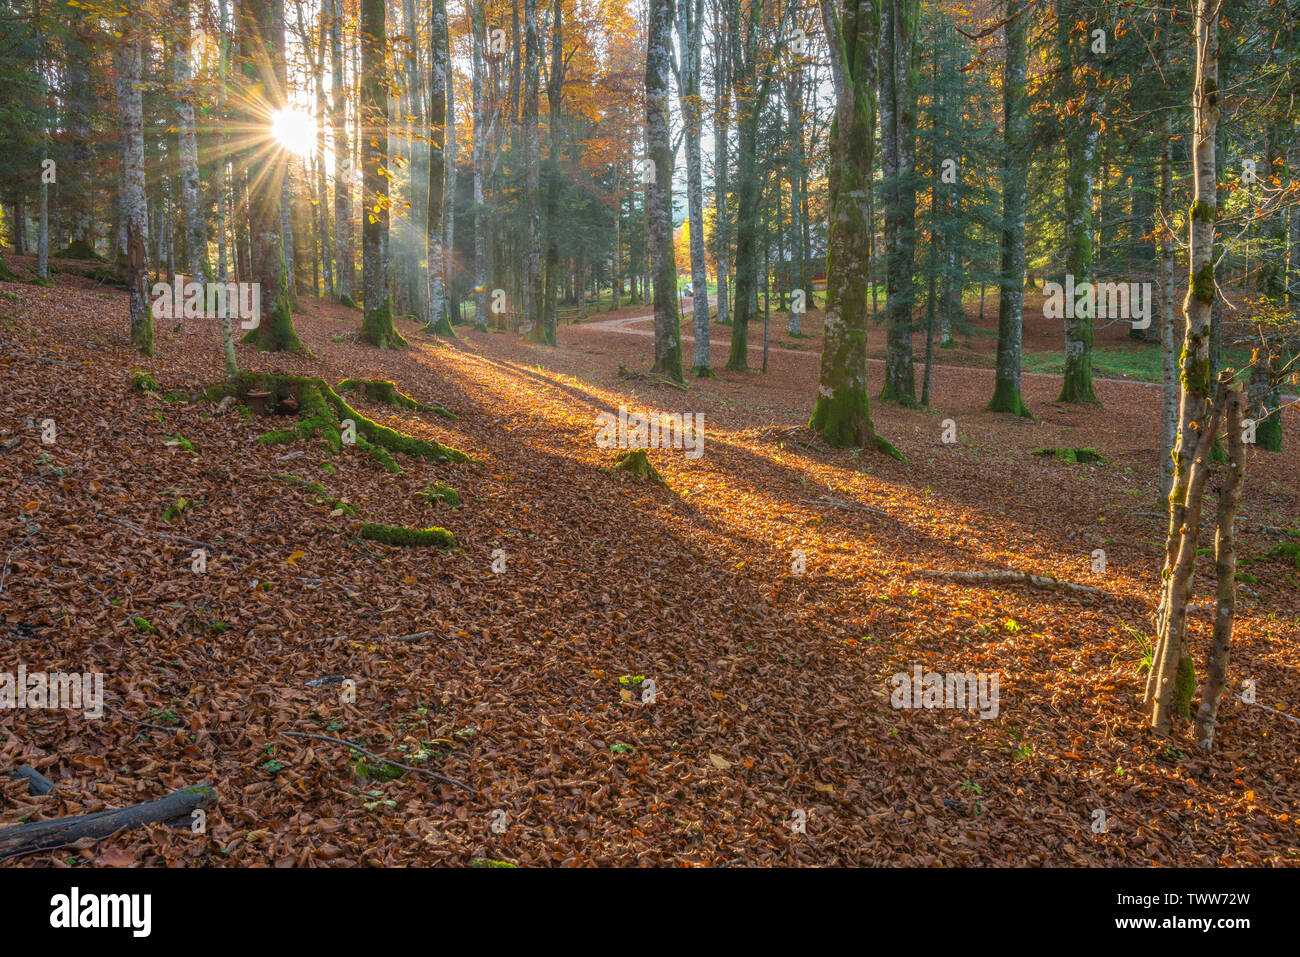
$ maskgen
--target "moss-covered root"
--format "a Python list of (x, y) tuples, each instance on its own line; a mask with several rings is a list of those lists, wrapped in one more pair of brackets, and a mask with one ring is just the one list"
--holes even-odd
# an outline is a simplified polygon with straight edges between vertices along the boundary
[(620, 455), (611, 471), (628, 473), (638, 478), (663, 486), (667, 484), (661, 475), (650, 462), (644, 449), (635, 449)]
[(1061, 460), (1071, 464), (1099, 462), (1104, 464), (1107, 460), (1095, 450), (1088, 448), (1066, 448), (1044, 448), (1032, 450), (1031, 454), (1042, 456), (1052, 455)]
[(149, 372), (136, 370), (131, 373), (132, 386), (133, 391), (144, 393), (158, 393), (160, 389), (155, 379)]
[(420, 331), (426, 334), (429, 334), (446, 338), (457, 339), (458, 337), (446, 315), (444, 313), (434, 324), (426, 324)]
[(205, 389), (204, 398), (215, 402), (231, 394), (265, 414), (301, 414), (301, 420), (291, 428), (274, 430), (259, 437), (259, 441), (266, 443), (286, 443), (301, 439), (321, 438), (330, 452), (338, 452), (342, 446), (341, 421), (351, 418), (356, 428), (356, 446), (369, 454), (391, 472), (401, 471), (389, 452), (399, 452), (410, 457), (432, 461), (475, 462), (468, 454), (433, 441), (415, 438), (377, 423), (353, 409), (337, 392), (319, 378), (249, 372), (243, 372)]
[(422, 403), (397, 389), (394, 382), (386, 380), (371, 380), (345, 379), (335, 389), (339, 392), (360, 392), (368, 399), (397, 408), (433, 413), (451, 419), (459, 419), (457, 415), (442, 407)]
[(444, 483), (435, 483), (432, 487), (422, 490), (419, 494), (421, 498), (426, 504), (435, 506), (441, 502), (455, 508), (461, 504), (461, 497), (455, 489)]
[(361, 524), (360, 536), (365, 539), (397, 546), (432, 546), (447, 549), (455, 547), (456, 542), (453, 534), (444, 528), (432, 527), (422, 529), (374, 523)]

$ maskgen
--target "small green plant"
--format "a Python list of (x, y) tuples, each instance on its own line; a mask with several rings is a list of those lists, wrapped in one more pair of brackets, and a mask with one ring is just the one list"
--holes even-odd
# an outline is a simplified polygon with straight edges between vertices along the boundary
[(143, 393), (156, 393), (160, 391), (158, 384), (152, 375), (145, 371), (136, 370), (131, 372), (132, 390)]
[(168, 505), (163, 511), (163, 516), (164, 520), (170, 523), (174, 522), (181, 518), (187, 510), (190, 504), (189, 499), (183, 496), (179, 496), (176, 501)]
[(461, 497), (455, 489), (443, 483), (436, 483), (435, 485), (422, 491), (419, 495), (426, 504), (433, 505), (440, 503), (455, 507), (461, 503)]
[(130, 620), (138, 632), (151, 634), (155, 635), (159, 634), (158, 628), (148, 621), (148, 619), (142, 616), (135, 616)]

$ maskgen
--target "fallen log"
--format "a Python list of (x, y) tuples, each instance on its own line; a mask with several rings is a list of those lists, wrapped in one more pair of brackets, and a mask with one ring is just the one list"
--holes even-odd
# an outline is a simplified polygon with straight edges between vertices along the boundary
[(122, 831), (136, 828), (149, 823), (188, 824), (195, 809), (206, 807), (216, 799), (216, 792), (208, 783), (188, 787), (161, 798), (117, 809), (0, 828), (0, 859), (59, 848), (86, 838), (101, 840)]
[(1105, 597), (1107, 593), (1099, 589), (1050, 577), (1014, 571), (995, 570), (989, 571), (952, 571), (920, 569), (915, 574), (952, 580), (974, 585), (997, 584), (1022, 584), (1042, 590), (1063, 590), (1098, 597)]
[(28, 783), (28, 794), (34, 796), (38, 796), (47, 794), (54, 790), (55, 786), (50, 780), (29, 765), (21, 765), (11, 775), (12, 780), (26, 779)]

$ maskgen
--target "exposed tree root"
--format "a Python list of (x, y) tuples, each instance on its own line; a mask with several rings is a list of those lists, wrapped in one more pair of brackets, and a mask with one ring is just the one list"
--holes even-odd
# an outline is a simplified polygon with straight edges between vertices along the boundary
[(452, 533), (442, 527), (432, 527), (421, 529), (375, 523), (363, 523), (360, 529), (360, 536), (365, 539), (397, 546), (434, 546), (446, 549), (454, 548), (456, 542)]
[[(262, 443), (283, 443), (319, 437), (331, 453), (341, 451), (343, 444), (342, 422), (349, 419), (355, 424), (357, 448), (369, 454), (391, 473), (401, 471), (391, 453), (401, 453), (413, 458), (431, 461), (476, 462), (467, 454), (431, 440), (418, 439), (379, 424), (358, 412), (332, 388), (320, 378), (251, 372), (243, 372), (207, 388), (202, 395), (211, 402), (233, 395), (263, 414), (301, 414), (301, 420), (292, 428), (272, 430), (258, 437)], [(393, 388), (394, 400), (402, 394)], [(406, 401), (419, 405), (404, 395)]]
[(335, 387), (337, 392), (350, 392), (359, 391), (368, 399), (397, 408), (432, 413), (451, 419), (459, 419), (459, 416), (440, 406), (423, 404), (397, 389), (394, 382), (386, 380), (369, 380), (345, 379)]
[(1041, 456), (1052, 455), (1061, 460), (1070, 464), (1098, 462), (1103, 463), (1107, 461), (1101, 454), (1090, 448), (1043, 448), (1031, 451), (1031, 454)]

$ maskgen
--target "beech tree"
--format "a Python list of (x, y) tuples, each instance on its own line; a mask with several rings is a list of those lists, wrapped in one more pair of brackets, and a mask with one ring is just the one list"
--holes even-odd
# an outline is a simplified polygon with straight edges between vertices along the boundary
[(136, 18), (128, 15), (119, 22), (122, 38), (115, 48), (116, 94), (122, 133), (123, 152), (121, 205), (126, 234), (126, 277), (130, 298), (130, 341), (143, 355), (154, 355), (154, 337), (147, 276), (148, 215), (145, 185), (142, 80), (143, 36)]
[(817, 398), (809, 426), (821, 433), (829, 445), (840, 447), (873, 447), (897, 457), (897, 451), (874, 431), (867, 392), (866, 345), (869, 310), (867, 302), (869, 225), (867, 206), (874, 149), (876, 66), (874, 58), (880, 19), (874, 0), (843, 0), (839, 12), (830, 0), (819, 0), (822, 18), (829, 45), (836, 107), (830, 130), (829, 202), (830, 220), (828, 243), (824, 337)]
[(362, 341), (381, 348), (399, 349), (407, 346), (406, 340), (394, 329), (392, 297), (388, 288), (389, 265), (388, 254), (390, 210), (388, 156), (388, 104), (385, 60), (387, 45), (385, 0), (361, 0), (361, 68), (362, 98), (360, 104), (362, 127), (361, 143), (363, 187), (362, 249), (363, 267), (363, 320), (359, 336)]
[(670, 132), (669, 82), (671, 67), (671, 35), (673, 19), (673, 0), (649, 0), (645, 75), (647, 152), (654, 169), (648, 189), (648, 232), (653, 280), (654, 320), (654, 362), (652, 370), (677, 381), (683, 380), (676, 265), (672, 224), (672, 184), (674, 161)]
[(1028, 159), (1028, 120), (1025, 90), (1028, 58), (1028, 0), (1007, 0), (1005, 11), (1006, 48), (1003, 71), (1003, 120), (1001, 266), (995, 385), (989, 410), (1030, 417), (1021, 394), (1021, 351), (1023, 327), (1023, 303), (1026, 260), (1025, 244)]

